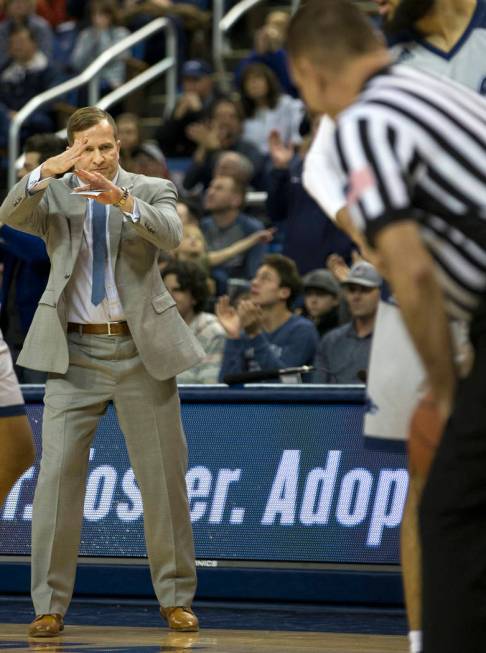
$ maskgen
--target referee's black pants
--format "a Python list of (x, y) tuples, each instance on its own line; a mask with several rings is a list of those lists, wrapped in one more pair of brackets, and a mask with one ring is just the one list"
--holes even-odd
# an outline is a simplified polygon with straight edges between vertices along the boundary
[(486, 313), (483, 307), (471, 324), (471, 338), (475, 351), (475, 361), (470, 375), (459, 383), (451, 416), (448, 422), (424, 491), (420, 511), (423, 565), (423, 653), (486, 653)]

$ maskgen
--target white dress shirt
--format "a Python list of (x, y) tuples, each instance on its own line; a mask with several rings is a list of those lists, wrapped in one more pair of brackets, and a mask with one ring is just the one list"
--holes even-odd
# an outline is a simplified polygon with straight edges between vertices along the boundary
[[(87, 203), (81, 247), (70, 280), (65, 289), (68, 322), (84, 324), (96, 324), (121, 321), (126, 319), (116, 286), (114, 272), (110, 255), (109, 213), (110, 205), (106, 205), (107, 218), (106, 227), (107, 255), (105, 261), (105, 284), (106, 296), (98, 306), (93, 305), (91, 301), (93, 256), (93, 235), (92, 226), (93, 200), (87, 198)], [(45, 188), (52, 181), (53, 177), (40, 180), (41, 166), (31, 172), (27, 187), (28, 193), (33, 194)], [(133, 213), (123, 213), (123, 219), (138, 222), (140, 215), (135, 198)], [(113, 181), (116, 185), (118, 173)], [(83, 185), (80, 180), (78, 185)]]

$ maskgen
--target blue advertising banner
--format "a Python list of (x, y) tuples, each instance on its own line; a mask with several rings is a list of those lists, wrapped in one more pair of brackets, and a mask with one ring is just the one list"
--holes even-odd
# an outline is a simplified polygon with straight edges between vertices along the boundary
[[(223, 560), (399, 564), (399, 529), (408, 483), (405, 455), (365, 450), (361, 434), (364, 399), (362, 390), (334, 392), (314, 389), (263, 389), (254, 390), (204, 389), (181, 391), (184, 423), (189, 446), (189, 468), (186, 477), (198, 559)], [(123, 437), (111, 405), (101, 421), (91, 449), (80, 554), (84, 556), (132, 558), (145, 556), (142, 501), (127, 455)], [(33, 493), (38, 472), (38, 462), (18, 481), (0, 510), (0, 555), (28, 555), (30, 551), (30, 532)], [(42, 414), (42, 403), (28, 403), (28, 411), (39, 452)]]

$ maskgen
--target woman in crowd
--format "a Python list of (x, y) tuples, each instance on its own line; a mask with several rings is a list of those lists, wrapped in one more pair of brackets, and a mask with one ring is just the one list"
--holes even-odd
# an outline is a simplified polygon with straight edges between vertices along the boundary
[[(70, 62), (72, 69), (76, 72), (81, 72), (101, 54), (111, 46), (117, 43), (130, 34), (126, 28), (118, 25), (117, 3), (113, 0), (92, 0), (90, 4), (90, 26), (84, 29), (80, 33), (73, 51)], [(124, 53), (104, 67), (100, 74), (101, 93), (107, 93), (121, 85), (125, 81), (126, 71), (125, 61), (129, 54)]]
[(304, 108), (301, 101), (283, 93), (277, 78), (271, 69), (264, 64), (252, 63), (245, 68), (242, 74), (240, 85), (241, 100), (245, 117), (243, 127), (243, 138), (258, 147), (263, 154), (268, 154), (268, 138), (271, 132), (275, 130), (279, 132), (283, 142), (287, 144), (296, 145), (301, 142), (299, 129), (304, 113)]

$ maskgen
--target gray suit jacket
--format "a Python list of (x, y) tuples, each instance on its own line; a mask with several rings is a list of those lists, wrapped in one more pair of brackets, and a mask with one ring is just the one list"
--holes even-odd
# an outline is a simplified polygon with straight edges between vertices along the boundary
[[(140, 222), (136, 223), (124, 219), (120, 209), (111, 206), (109, 221), (110, 251), (117, 287), (131, 333), (145, 367), (153, 377), (162, 380), (170, 378), (195, 365), (204, 355), (203, 350), (179, 314), (174, 301), (162, 281), (157, 262), (159, 249), (170, 250), (178, 246), (182, 236), (182, 226), (175, 208), (177, 195), (174, 185), (169, 181), (129, 173), (120, 169), (117, 183), (128, 188), (137, 201), (140, 213)], [(0, 208), (0, 222), (39, 236), (44, 239), (51, 262), (51, 270), (46, 289), (41, 298), (18, 360), (19, 364), (33, 369), (64, 374), (68, 370), (69, 360), (67, 337), (67, 310), (64, 290), (69, 281), (81, 247), (87, 199), (70, 194), (76, 183), (73, 173), (68, 173), (60, 179), (53, 180), (46, 190), (31, 195), (27, 194), (28, 174), (11, 190)]]

